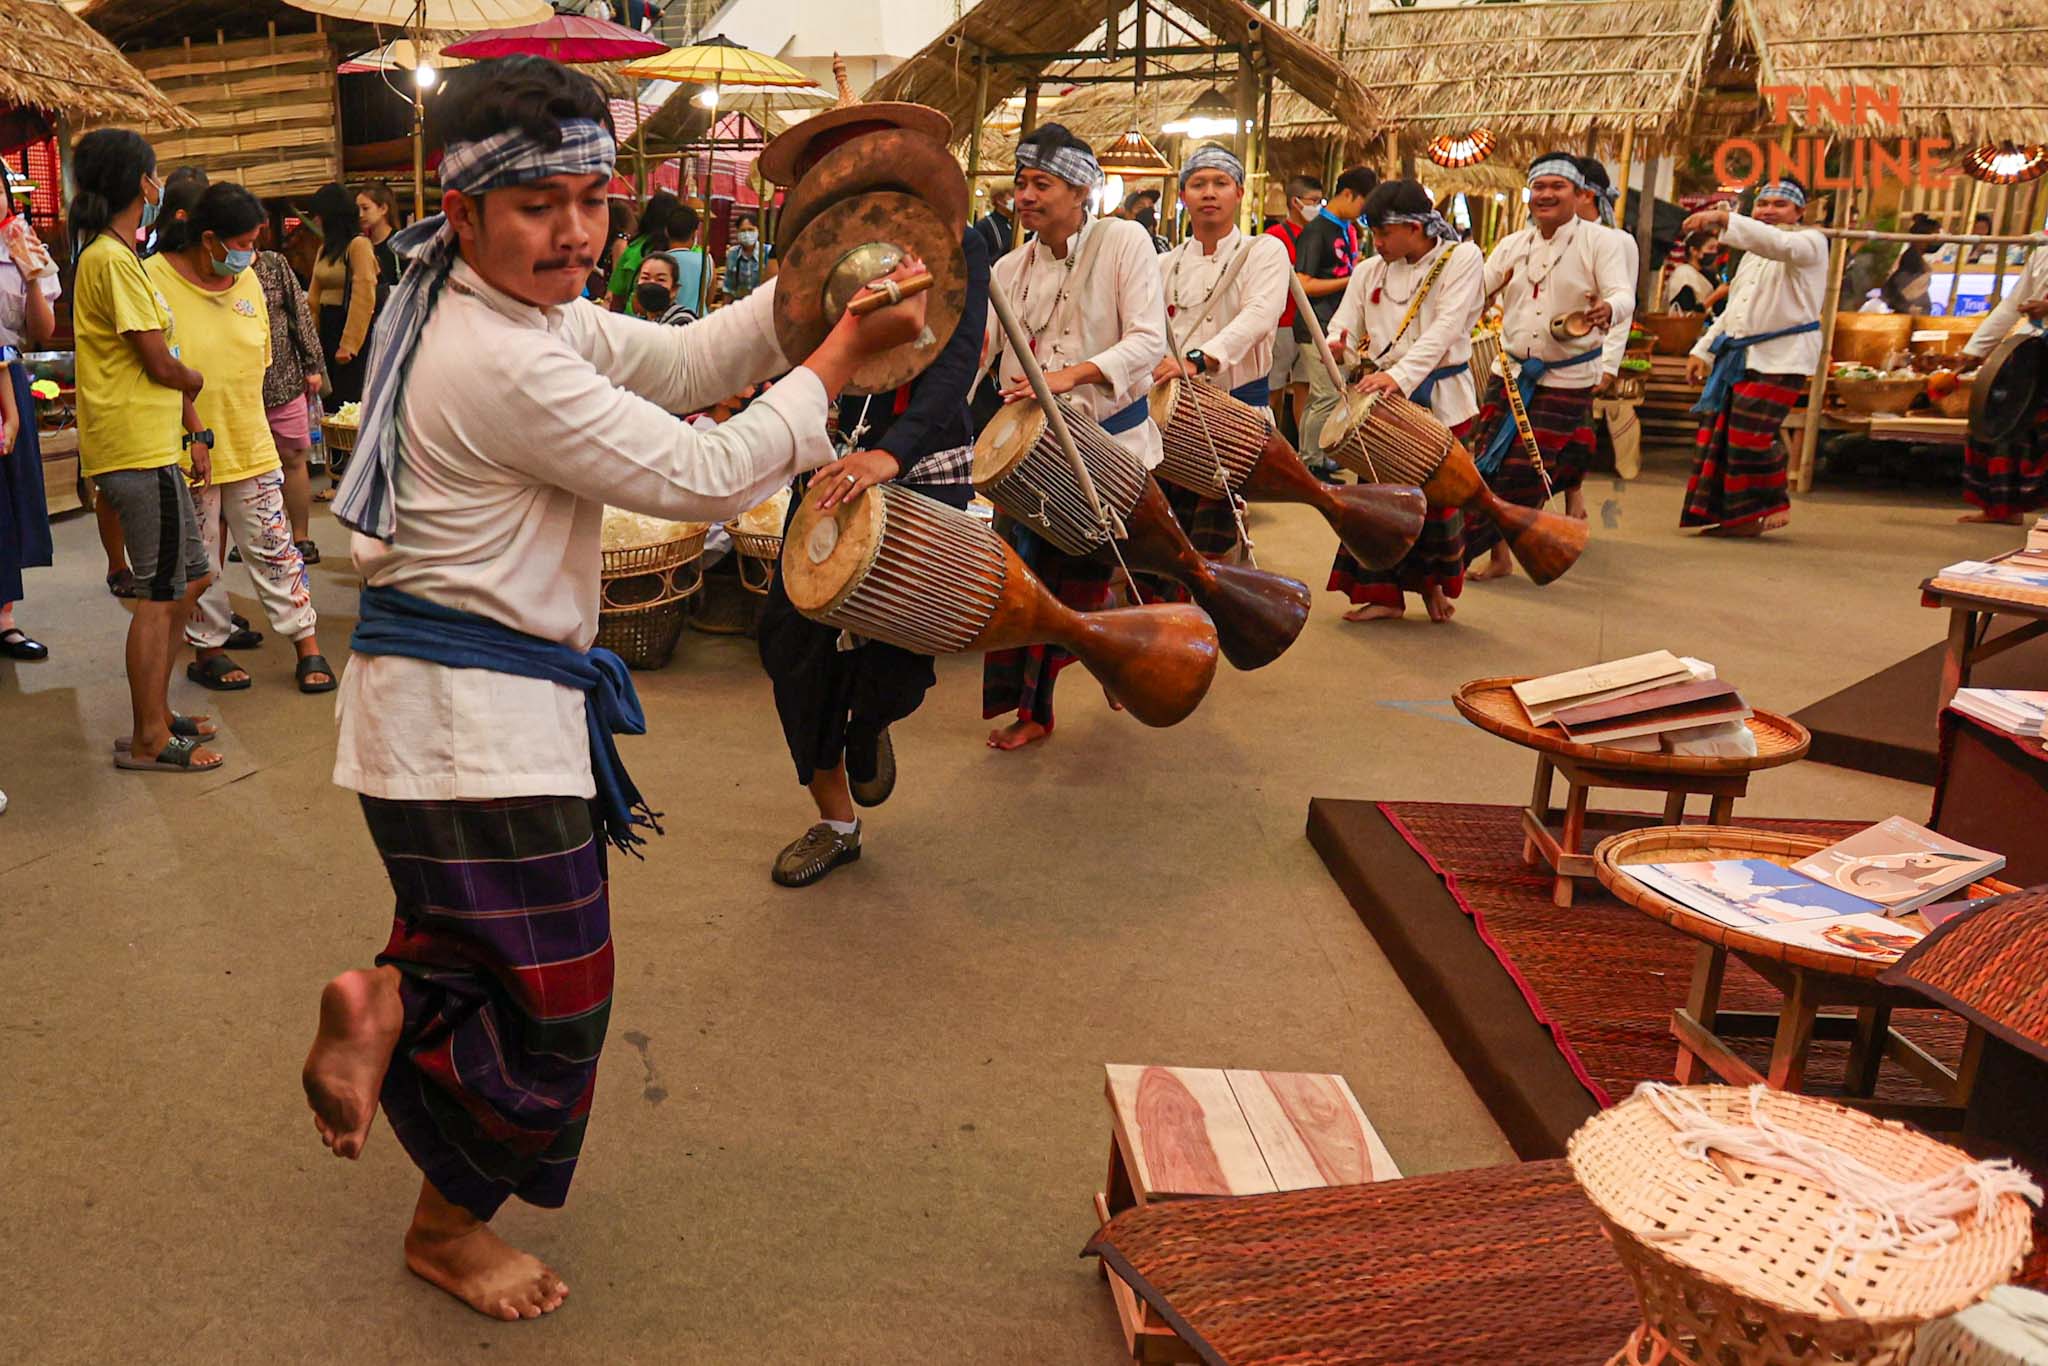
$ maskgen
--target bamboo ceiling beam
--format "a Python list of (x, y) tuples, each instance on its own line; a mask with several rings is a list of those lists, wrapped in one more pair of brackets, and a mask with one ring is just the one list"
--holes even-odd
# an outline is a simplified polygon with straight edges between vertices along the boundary
[[(1017, 65), (1040, 66), (1056, 62), (1077, 61), (1101, 61), (1106, 58), (1101, 50), (1067, 50), (1063, 51), (1001, 53), (975, 57), (973, 61), (999, 65)], [(1150, 50), (1151, 56), (1217, 56), (1235, 51), (1230, 45), (1219, 42), (1200, 44), (1154, 46)]]
[[(1937, 35), (1911, 31), (1884, 31), (1880, 32), (1772, 37), (1769, 33), (1762, 34), (1766, 42), (1779, 46), (1794, 47), (1804, 45), (1847, 42), (1864, 42), (1887, 39), (1905, 39), (1924, 40)], [(2018, 26), (1939, 35), (1943, 39), (1958, 37), (2002, 38), (2018, 34), (2048, 33), (2048, 25), (2035, 26)]]
[[(1550, 42), (1609, 42), (1625, 39), (1691, 38), (1701, 36), (1697, 27), (1678, 30), (1640, 30), (1617, 33), (1573, 32), (1554, 34), (1530, 34), (1512, 33), (1483, 37), (1464, 37), (1409, 43), (1350, 46), (1346, 50), (1346, 57), (1375, 52), (1403, 52), (1444, 47), (1494, 47), (1504, 43), (1516, 44)], [(1536, 7), (1525, 3), (1516, 5), (1517, 10)], [(1410, 11), (1390, 11), (1390, 14), (1415, 13)], [(1582, 7), (1586, 0), (1574, 0)]]

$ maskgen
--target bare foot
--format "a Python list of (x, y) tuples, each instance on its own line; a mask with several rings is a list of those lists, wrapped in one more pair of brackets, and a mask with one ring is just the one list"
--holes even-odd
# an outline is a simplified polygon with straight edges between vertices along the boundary
[(1513, 573), (1513, 561), (1502, 547), (1497, 547), (1492, 551), (1484, 568), (1467, 574), (1467, 578), (1481, 581), (1505, 578)]
[(2004, 525), (2018, 525), (2023, 523), (2024, 518), (2021, 514), (2003, 517), (1995, 517), (1983, 512), (1974, 512), (1962, 515), (1957, 518), (1958, 523), (1970, 523)]
[(337, 1157), (358, 1158), (375, 1117), (381, 1085), (404, 1018), (396, 968), (386, 967), (345, 972), (326, 985), (321, 994), (319, 1027), (302, 1072), (302, 1082), (322, 1141)]
[(1013, 751), (1042, 741), (1051, 733), (1048, 728), (1034, 721), (1019, 720), (989, 733), (987, 741), (988, 746), (1001, 751)]
[(489, 1226), (443, 1198), (424, 1182), (421, 1197), (404, 1242), (407, 1269), (484, 1315), (505, 1321), (537, 1318), (558, 1308), (568, 1295), (567, 1285), (544, 1263), (504, 1242)]
[(1450, 620), (1455, 615), (1455, 605), (1440, 587), (1432, 585), (1425, 588), (1424, 595), (1425, 605), (1430, 621), (1441, 624)]
[(1404, 615), (1405, 607), (1371, 603), (1360, 605), (1345, 613), (1343, 619), (1348, 622), (1364, 623), (1376, 620), (1399, 619)]

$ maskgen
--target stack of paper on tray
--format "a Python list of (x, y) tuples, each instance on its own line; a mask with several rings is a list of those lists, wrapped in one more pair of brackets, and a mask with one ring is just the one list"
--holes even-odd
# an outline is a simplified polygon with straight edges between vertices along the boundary
[(1961, 561), (1945, 567), (1931, 580), (1931, 587), (2034, 606), (2048, 607), (2048, 567), (2038, 552), (2013, 552), (1987, 561)]
[(1744, 722), (1752, 713), (1733, 686), (1718, 680), (1713, 665), (1662, 650), (1514, 684), (1513, 690), (1534, 725), (1556, 724), (1573, 742), (1645, 753), (1668, 752), (1722, 756), (1753, 756), (1756, 752), (1754, 737)]
[(2011, 734), (2028, 737), (2042, 737), (2048, 724), (2048, 691), (1960, 688), (1949, 704), (1955, 710)]

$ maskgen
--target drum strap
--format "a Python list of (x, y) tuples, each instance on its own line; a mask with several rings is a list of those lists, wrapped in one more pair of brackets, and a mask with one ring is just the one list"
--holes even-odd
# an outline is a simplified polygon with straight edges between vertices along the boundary
[(1380, 350), (1374, 360), (1386, 355), (1389, 350), (1400, 341), (1419, 314), (1424, 301), (1447, 265), (1456, 246), (1447, 246), (1428, 273), (1412, 298), (1395, 334)]
[[(1239, 274), (1249, 254), (1252, 239), (1246, 238), (1223, 271), (1214, 290), (1209, 295), (1201, 311), (1181, 335), (1182, 340), (1192, 339)], [(1168, 356), (1181, 356), (1181, 342), (1173, 337), (1173, 327), (1170, 319), (1167, 326), (1169, 335)]]

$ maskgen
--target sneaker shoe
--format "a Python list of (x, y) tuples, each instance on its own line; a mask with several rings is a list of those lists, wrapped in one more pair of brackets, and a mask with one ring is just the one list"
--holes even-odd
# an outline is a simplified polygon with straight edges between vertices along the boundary
[(772, 877), (776, 884), (787, 887), (803, 887), (815, 883), (841, 864), (857, 861), (861, 855), (859, 831), (843, 834), (821, 821), (780, 852), (773, 866)]
[(851, 779), (852, 768), (849, 763), (849, 787), (851, 796), (856, 805), (866, 808), (876, 807), (886, 802), (895, 788), (898, 772), (890, 731), (885, 727), (879, 735), (874, 758), (870, 768), (873, 776), (864, 780)]

